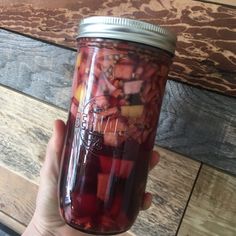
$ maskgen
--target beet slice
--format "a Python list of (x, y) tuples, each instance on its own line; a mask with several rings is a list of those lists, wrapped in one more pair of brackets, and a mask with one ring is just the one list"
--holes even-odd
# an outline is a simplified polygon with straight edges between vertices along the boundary
[(78, 210), (77, 214), (81, 216), (89, 216), (95, 214), (93, 213), (97, 211), (97, 199), (96, 195), (92, 194), (85, 194), (87, 193), (81, 194), (76, 193), (78, 192), (73, 192), (71, 195), (72, 202), (73, 208)]
[(115, 158), (112, 159), (112, 158), (105, 156), (99, 156), (100, 166), (101, 172), (107, 174), (111, 173), (111, 172), (116, 176), (120, 178), (125, 178), (126, 180), (129, 176), (132, 170), (134, 165), (133, 161), (127, 160), (122, 160)]
[(108, 187), (110, 176), (109, 174), (100, 174), (102, 173), (98, 174), (98, 178), (97, 191), (97, 198), (98, 198), (103, 201), (106, 201), (109, 197), (109, 191)]
[(125, 141), (126, 137), (123, 135), (119, 135), (118, 133), (110, 132), (111, 133), (106, 132), (105, 134), (104, 132), (104, 144), (108, 146), (117, 147), (123, 143)]
[(124, 80), (128, 80), (132, 78), (133, 68), (134, 67), (130, 64), (120, 64), (122, 63), (115, 65), (114, 76), (116, 78), (122, 79)]
[(111, 216), (116, 217), (119, 215), (122, 210), (122, 196), (119, 194), (117, 194), (114, 198), (111, 209), (110, 208), (110, 212)]

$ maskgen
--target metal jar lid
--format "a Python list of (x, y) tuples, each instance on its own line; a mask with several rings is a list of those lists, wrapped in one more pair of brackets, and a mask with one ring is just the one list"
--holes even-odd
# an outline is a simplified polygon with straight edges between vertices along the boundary
[(88, 37), (94, 37), (116, 39), (124, 40), (141, 43), (159, 48), (167, 51), (174, 55), (176, 44), (176, 36), (167, 30), (157, 25), (155, 25), (141, 21), (118, 17), (102, 16), (95, 16), (82, 19), (79, 26), (78, 34), (77, 38)]

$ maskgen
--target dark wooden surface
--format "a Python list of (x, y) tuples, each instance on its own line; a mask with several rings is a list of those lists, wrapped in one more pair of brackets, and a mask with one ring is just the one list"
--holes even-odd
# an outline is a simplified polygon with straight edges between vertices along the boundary
[[(236, 175), (236, 99), (204, 90), (199, 89), (173, 81), (168, 81), (159, 124), (157, 144), (163, 147), (167, 148), (216, 167), (230, 172)], [(0, 33), (0, 63), (0, 83), (67, 110), (69, 102), (71, 81), (74, 66), (75, 52), (54, 46), (1, 30)]]
[(236, 96), (236, 34), (235, 30), (236, 20), (236, 9), (233, 0), (226, 1), (220, 0), (216, 0), (216, 4), (198, 1), (180, 0), (150, 1), (152, 0), (138, 1), (127, 1), (97, 0), (95, 5), (93, 1), (67, 0), (54, 0), (50, 1), (44, 0), (39, 1), (27, 0), (13, 0), (11, 1), (0, 1), (0, 27), (9, 29), (39, 38), (74, 48), (75, 44), (74, 39), (75, 39), (78, 22), (81, 18), (92, 15), (106, 15), (125, 16), (159, 24), (168, 28), (179, 35), (176, 55), (170, 76), (173, 79), (223, 93), (229, 95)]

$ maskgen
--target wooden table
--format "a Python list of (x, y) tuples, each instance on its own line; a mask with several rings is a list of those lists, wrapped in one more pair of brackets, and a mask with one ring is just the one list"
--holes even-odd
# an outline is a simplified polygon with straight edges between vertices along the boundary
[(167, 86), (156, 141), (161, 157), (160, 163), (150, 174), (148, 188), (155, 195), (151, 209), (141, 213), (131, 232), (138, 236), (188, 236), (213, 235), (232, 236), (236, 235), (236, 90), (236, 18), (235, 2), (230, 0), (222, 4), (222, 0), (211, 2), (179, 0), (151, 1), (117, 1), (113, 2), (108, 0), (92, 2), (88, 1), (64, 0), (50, 1), (14, 0), (12, 1), (0, 1), (0, 171), (0, 222), (21, 233), (29, 222), (34, 210), (39, 180), (39, 171), (44, 157), (46, 144), (51, 134), (53, 121), (58, 118), (66, 120), (75, 56), (75, 38), (78, 21), (84, 16), (93, 15), (117, 15), (140, 19), (165, 26), (179, 35), (176, 55)]

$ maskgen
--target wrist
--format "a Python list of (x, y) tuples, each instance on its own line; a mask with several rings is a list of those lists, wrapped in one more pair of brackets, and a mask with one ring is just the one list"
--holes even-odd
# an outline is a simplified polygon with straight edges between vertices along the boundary
[(35, 225), (36, 224), (31, 221), (27, 227), (26, 228), (23, 234), (21, 235), (24, 236), (30, 236), (34, 235), (35, 236), (42, 236), (44, 235), (40, 233), (40, 232)]
[(23, 236), (33, 236), (31, 235), (36, 236), (52, 236), (54, 235), (50, 232), (46, 230), (45, 230), (41, 227), (40, 226), (35, 218), (33, 217), (31, 220), (31, 221), (27, 227), (22, 235)]

